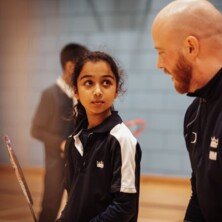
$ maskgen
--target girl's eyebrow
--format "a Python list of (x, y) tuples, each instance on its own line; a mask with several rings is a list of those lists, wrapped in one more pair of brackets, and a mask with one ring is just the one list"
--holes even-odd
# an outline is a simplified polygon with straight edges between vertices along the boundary
[[(79, 79), (82, 80), (83, 79), (92, 77), (92, 78), (95, 76), (87, 74), (83, 76)], [(108, 74), (109, 75), (106, 74), (101, 77), (106, 78), (110, 78), (114, 79), (116, 78), (112, 75), (110, 75)]]
[(101, 77), (105, 78), (103, 77), (107, 78), (111, 78), (114, 79), (116, 78), (112, 75), (105, 75)]
[(81, 80), (85, 78), (94, 77), (91, 75), (87, 74), (83, 76), (79, 79)]

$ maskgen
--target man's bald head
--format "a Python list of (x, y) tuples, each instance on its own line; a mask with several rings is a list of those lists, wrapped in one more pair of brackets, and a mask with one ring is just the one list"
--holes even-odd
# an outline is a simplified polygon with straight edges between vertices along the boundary
[(176, 89), (179, 93), (192, 92), (206, 84), (212, 76), (222, 65), (222, 15), (211, 3), (206, 0), (175, 0), (162, 9), (155, 18), (152, 25), (152, 35), (155, 46), (158, 52), (158, 59), (157, 66), (162, 69), (167, 73), (171, 75)]
[(153, 23), (152, 30), (158, 27), (162, 28), (166, 31), (177, 31), (178, 38), (182, 37), (189, 35), (193, 35), (198, 38), (212, 37), (215, 35), (222, 35), (222, 15), (211, 3), (206, 0), (176, 0), (169, 4), (159, 12), (155, 19)]

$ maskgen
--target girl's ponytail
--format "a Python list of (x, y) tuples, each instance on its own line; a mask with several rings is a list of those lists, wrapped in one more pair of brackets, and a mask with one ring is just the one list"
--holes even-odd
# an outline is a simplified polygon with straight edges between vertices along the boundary
[(85, 109), (82, 104), (78, 101), (78, 102), (75, 106), (74, 104), (73, 110), (74, 124), (77, 126), (82, 120), (87, 118), (87, 117)]

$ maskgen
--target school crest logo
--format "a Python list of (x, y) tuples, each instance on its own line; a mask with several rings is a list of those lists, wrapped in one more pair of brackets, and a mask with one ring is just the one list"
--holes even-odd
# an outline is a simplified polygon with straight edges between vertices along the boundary
[(211, 137), (211, 140), (210, 147), (215, 148), (217, 148), (218, 147), (219, 139), (216, 139), (216, 137)]
[(104, 162), (102, 161), (97, 161), (97, 167), (100, 168), (104, 168)]
[(209, 159), (212, 160), (216, 161), (217, 159), (217, 152), (210, 151), (209, 154)]
[(214, 151), (210, 151), (209, 154), (209, 159), (215, 161), (217, 160), (217, 151), (218, 150), (214, 150), (217, 149), (219, 144), (219, 139), (214, 136), (215, 137), (211, 137), (211, 141), (210, 146), (212, 149), (213, 147)]

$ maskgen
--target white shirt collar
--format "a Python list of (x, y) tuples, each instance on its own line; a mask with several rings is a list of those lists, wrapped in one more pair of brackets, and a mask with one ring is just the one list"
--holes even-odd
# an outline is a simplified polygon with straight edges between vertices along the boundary
[(76, 98), (74, 96), (73, 90), (71, 88), (60, 75), (56, 81), (56, 83), (60, 88), (68, 97), (73, 99), (73, 104), (76, 104), (77, 102)]
[(69, 98), (73, 98), (73, 92), (68, 85), (60, 75), (56, 81), (56, 83), (60, 88)]

